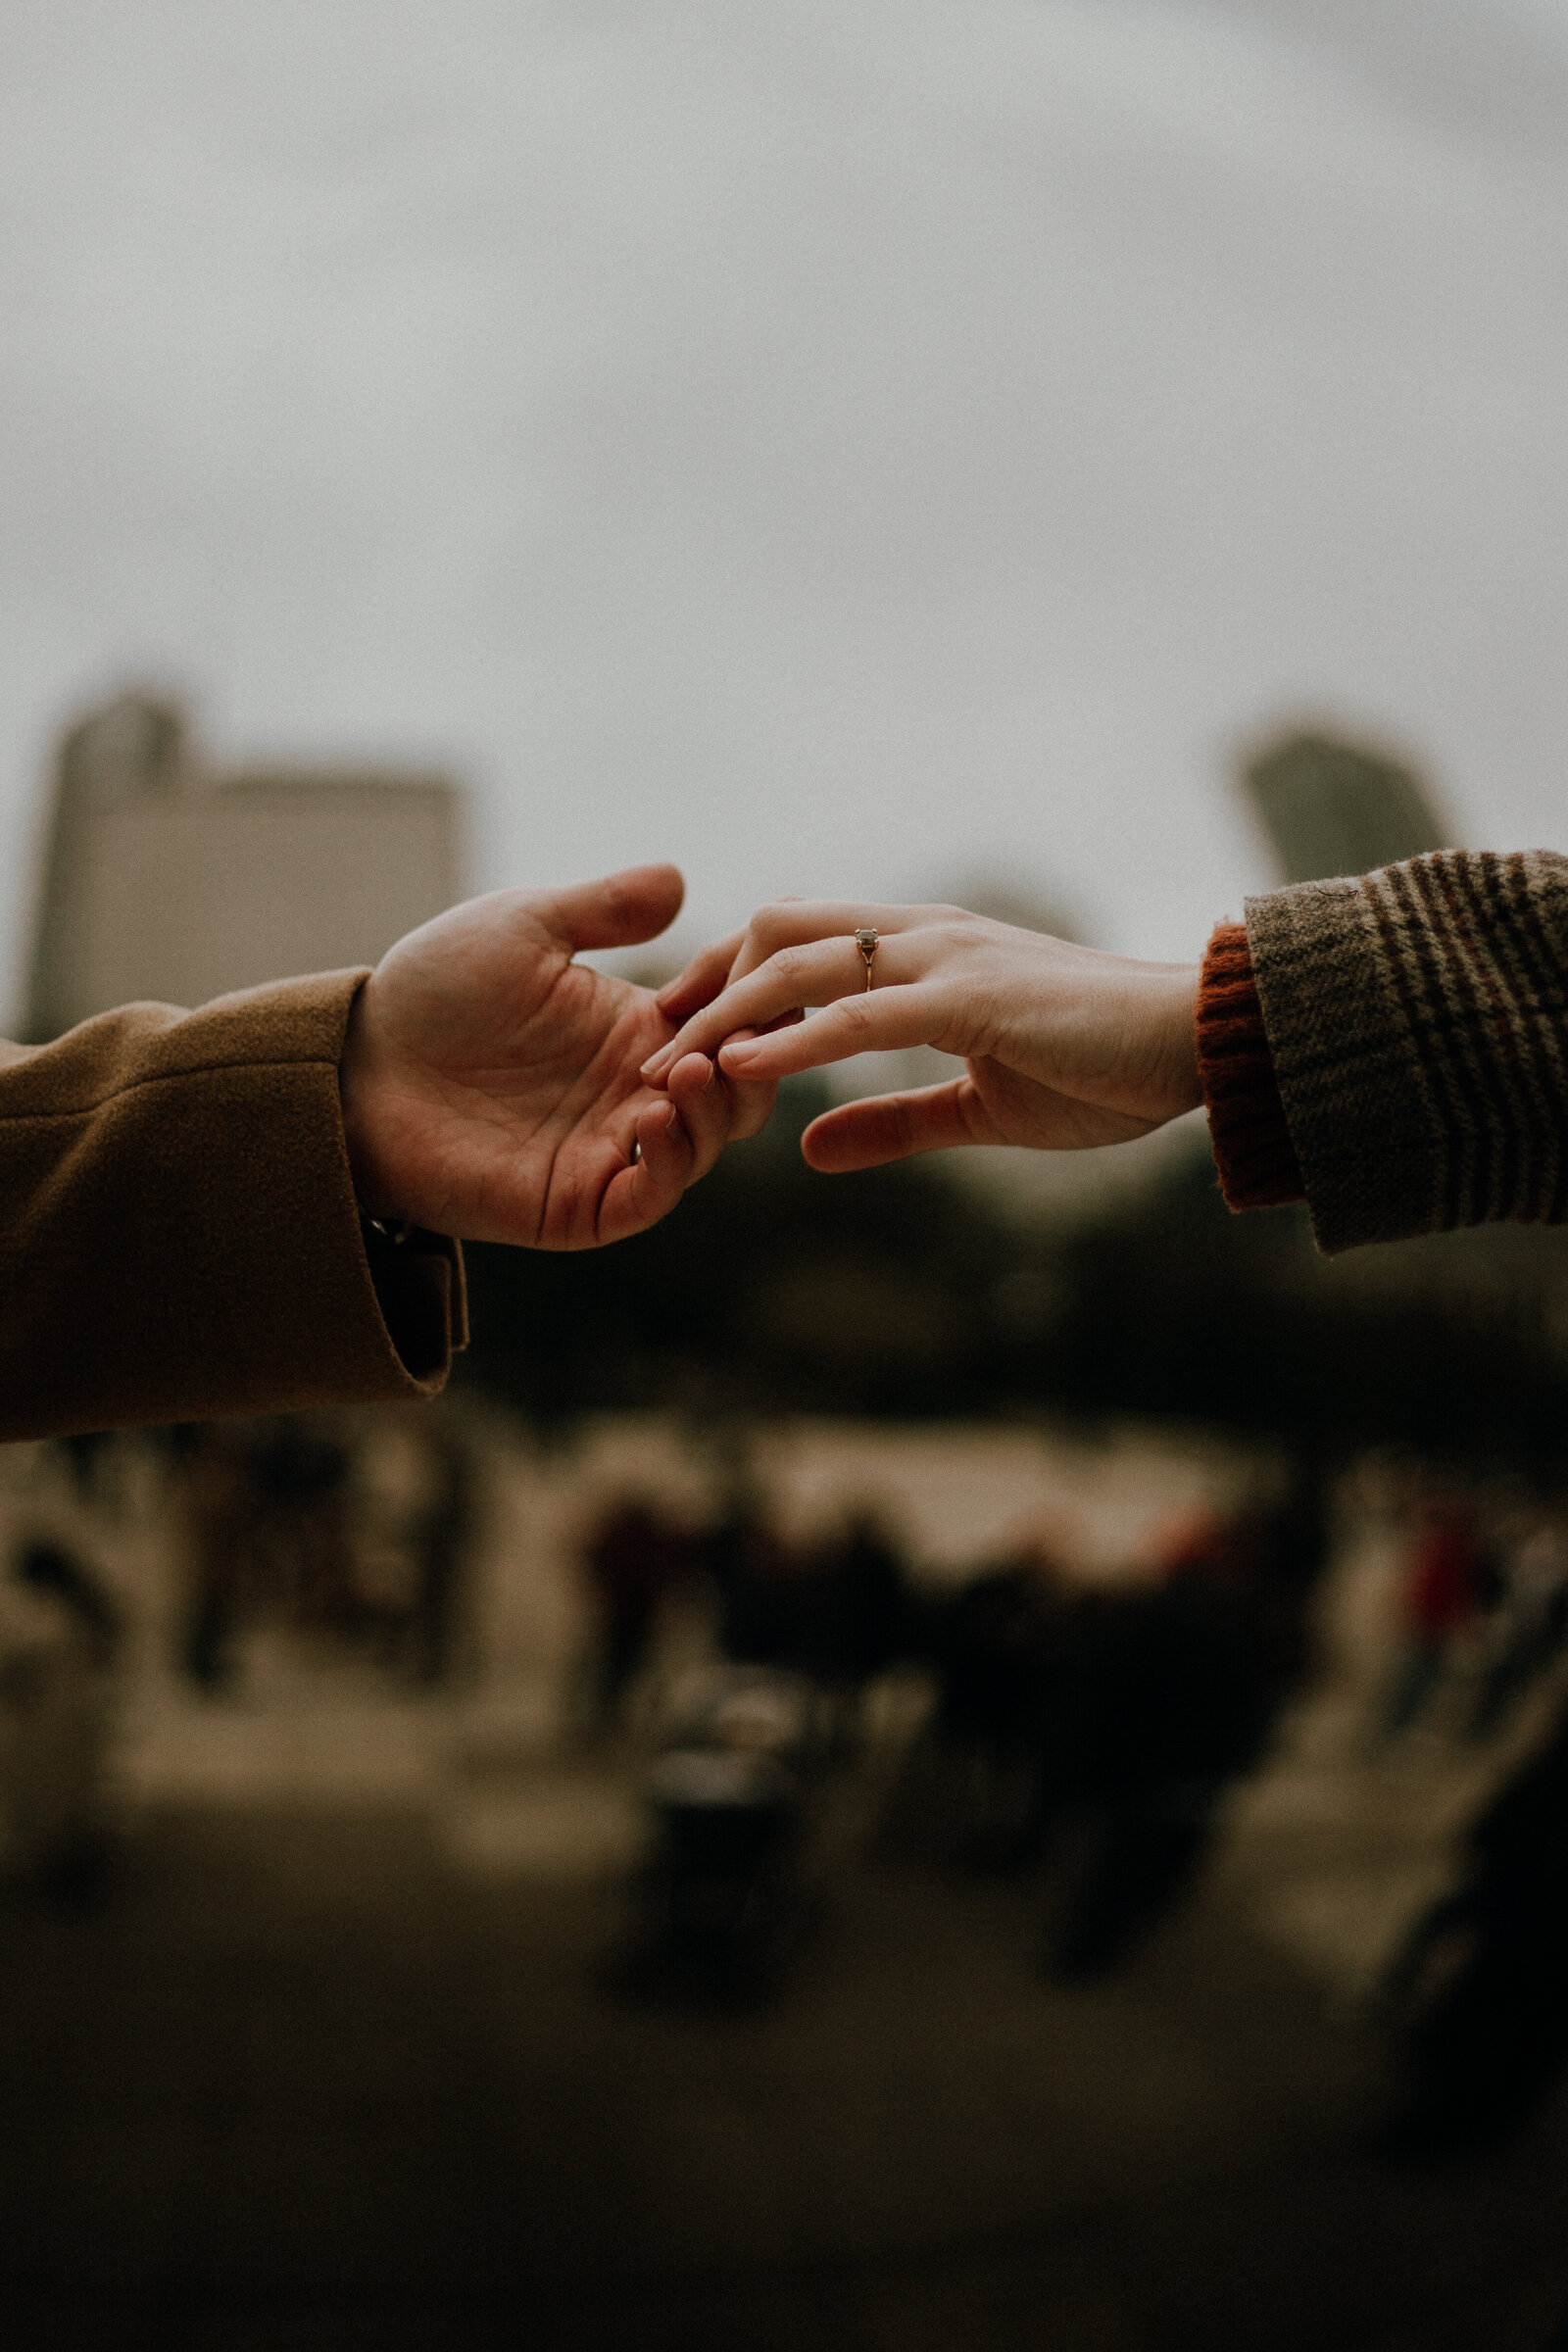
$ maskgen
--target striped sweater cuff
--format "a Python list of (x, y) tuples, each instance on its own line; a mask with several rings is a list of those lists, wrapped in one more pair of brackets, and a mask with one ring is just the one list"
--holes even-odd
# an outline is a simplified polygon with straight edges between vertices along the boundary
[(1208, 1113), (1212, 1148), (1224, 1200), (1234, 1211), (1302, 1200), (1305, 1191), (1286, 1119), (1258, 996), (1245, 923), (1218, 925), (1204, 958), (1198, 1003), (1197, 1031), (1200, 1072)]

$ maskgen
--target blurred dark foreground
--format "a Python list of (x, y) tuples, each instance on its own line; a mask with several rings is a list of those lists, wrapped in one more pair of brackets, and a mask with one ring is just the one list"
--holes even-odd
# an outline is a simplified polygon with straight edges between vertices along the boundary
[(0, 2345), (290, 2352), (504, 2347), (873, 2352), (1557, 2352), (1568, 2343), (1568, 1267), (1556, 1236), (1477, 1236), (1325, 1269), (1290, 1215), (1232, 1225), (1195, 1164), (1071, 1230), (1011, 1222), (920, 1168), (834, 1188), (766, 1143), (646, 1242), (578, 1262), (475, 1255), (476, 1351), (450, 1404), (14, 1449), (0, 1465), (0, 1766), (6, 1844), (0, 1906)]
[[(758, 1429), (740, 1466), (664, 1421), (607, 1420), (551, 1443), (473, 1415), (339, 1419), (19, 1458), (5, 1496), (16, 1545), (5, 1704), (9, 1801), (42, 1762), (74, 1763), (80, 1811), (18, 1812), (0, 1919), (0, 2339), (9, 2347), (790, 2347), (1181, 2352), (1187, 2347), (1548, 2352), (1568, 2312), (1568, 1839), (1563, 1528), (1556, 1496), (1397, 1460), (1267, 1455), (1126, 1429), (1116, 1445), (967, 1429)], [(905, 1517), (841, 1511), (878, 1466)], [(1003, 1541), (1008, 1485), (1058, 1500)], [(966, 1565), (929, 1549), (943, 1525), (988, 1537)], [(214, 1560), (240, 1561), (215, 1615)]]
[(21, 2348), (276, 2347), (278, 2352), (423, 2352), (508, 2346), (726, 2352), (729, 2346), (1152, 2352), (1170, 2347), (1378, 2347), (1380, 2352), (1545, 2346), (1568, 2301), (1568, 2121), (1560, 2112), (1479, 2168), (1409, 2172), (1358, 2149), (1368, 2041), (1243, 1928), (1219, 1890), (1117, 1984), (1051, 1995), (1018, 1963), (1028, 1906), (1013, 1886), (981, 1881), (938, 1894), (916, 1870), (886, 1864), (854, 1875), (788, 2004), (761, 2019), (640, 2011), (606, 1997), (595, 1973), (609, 1924), (602, 1890), (573, 1883), (496, 1888), (450, 1870), (419, 1821), (385, 1813), (270, 1816), (196, 1809), (149, 1819), (115, 1908), (88, 1922), (12, 1911), (4, 1938), (3, 2340)]

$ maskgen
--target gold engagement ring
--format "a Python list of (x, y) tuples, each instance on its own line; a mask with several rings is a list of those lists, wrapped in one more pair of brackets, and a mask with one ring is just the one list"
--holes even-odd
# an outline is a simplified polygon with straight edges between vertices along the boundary
[(869, 992), (872, 985), (872, 964), (880, 937), (876, 928), (868, 926), (857, 929), (854, 935), (855, 943), (865, 964), (865, 991)]

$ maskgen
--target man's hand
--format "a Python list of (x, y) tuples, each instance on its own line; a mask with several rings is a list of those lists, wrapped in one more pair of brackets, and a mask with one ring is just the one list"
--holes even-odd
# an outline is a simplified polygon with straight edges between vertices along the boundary
[(346, 1133), (360, 1201), (371, 1213), (462, 1238), (567, 1250), (616, 1241), (656, 1223), (711, 1165), (725, 1142), (754, 1133), (766, 1121), (775, 1084), (731, 1084), (705, 1054), (684, 1054), (654, 1092), (640, 1076), (640, 1065), (674, 1034), (652, 992), (573, 962), (575, 951), (641, 944), (662, 931), (678, 912), (684, 884), (673, 866), (654, 864), (559, 892), (502, 891), (457, 906), (397, 943), (365, 985), (354, 1006), (339, 1074)]

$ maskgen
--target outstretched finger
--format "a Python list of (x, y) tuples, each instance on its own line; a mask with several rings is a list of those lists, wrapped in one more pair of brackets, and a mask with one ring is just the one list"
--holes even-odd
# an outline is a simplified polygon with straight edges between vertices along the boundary
[[(727, 1087), (732, 1100), (734, 1112), (729, 1141), (736, 1142), (749, 1139), (764, 1127), (771, 1113), (777, 1095), (777, 1081), (742, 1082), (720, 1071), (721, 1082)], [(757, 1032), (746, 1030), (739, 1033), (736, 1042), (748, 1042)], [(787, 1021), (799, 1020), (801, 1015), (786, 1016)]]
[(598, 1206), (593, 1239), (598, 1244), (612, 1243), (647, 1229), (674, 1207), (691, 1180), (696, 1152), (679, 1110), (668, 1101), (653, 1102), (635, 1121), (633, 1157), (607, 1182)]
[(693, 1157), (686, 1183), (695, 1182), (713, 1165), (731, 1136), (734, 1120), (733, 1090), (710, 1059), (701, 1054), (688, 1055), (669, 1073), (668, 1098), (676, 1107), (692, 1146)]
[[(845, 926), (845, 908), (785, 897), (758, 910), (750, 925), (700, 951), (681, 974), (660, 991), (656, 1001), (666, 1018), (679, 1022), (710, 1003), (726, 981), (754, 970), (778, 945), (813, 941)], [(858, 906), (849, 910), (849, 930), (877, 918)]]
[(745, 937), (744, 932), (738, 931), (702, 949), (676, 978), (658, 992), (655, 1002), (664, 1017), (678, 1024), (710, 1003), (724, 986)]
[[(665, 1085), (670, 1068), (688, 1052), (712, 1054), (741, 1028), (767, 1029), (805, 1005), (828, 1005), (848, 997), (886, 1004), (901, 980), (914, 977), (911, 950), (896, 938), (875, 950), (877, 990), (867, 990), (868, 966), (853, 936), (835, 935), (826, 941), (784, 948), (729, 986), (708, 1005), (688, 1019), (674, 1039), (643, 1064), (642, 1075), (649, 1084)], [(812, 1066), (807, 1061), (780, 1063), (777, 1069)], [(738, 1067), (726, 1060), (725, 1069), (739, 1075)]]
[(931, 1151), (992, 1140), (968, 1078), (959, 1078), (937, 1087), (905, 1094), (866, 1099), (840, 1105), (812, 1120), (802, 1139), (802, 1151), (809, 1165), (821, 1172), (852, 1172)]
[(919, 926), (928, 909), (909, 906), (859, 901), (818, 901), (785, 898), (759, 908), (747, 929), (741, 950), (735, 961), (735, 978), (740, 978), (782, 949), (837, 940), (851, 943), (858, 930), (874, 926), (883, 940)]
[(807, 1019), (751, 1039), (737, 1037), (726, 1042), (716, 1056), (722, 1073), (734, 1082), (770, 1082), (869, 1052), (885, 1052), (932, 1042), (939, 1015), (932, 992), (921, 984), (842, 999)]
[(685, 1181), (692, 1184), (709, 1171), (728, 1144), (753, 1136), (766, 1123), (777, 1093), (774, 1081), (743, 1083), (732, 1080), (708, 1057), (696, 1054), (685, 1057), (671, 1072), (666, 1087), (693, 1146), (694, 1161)]

